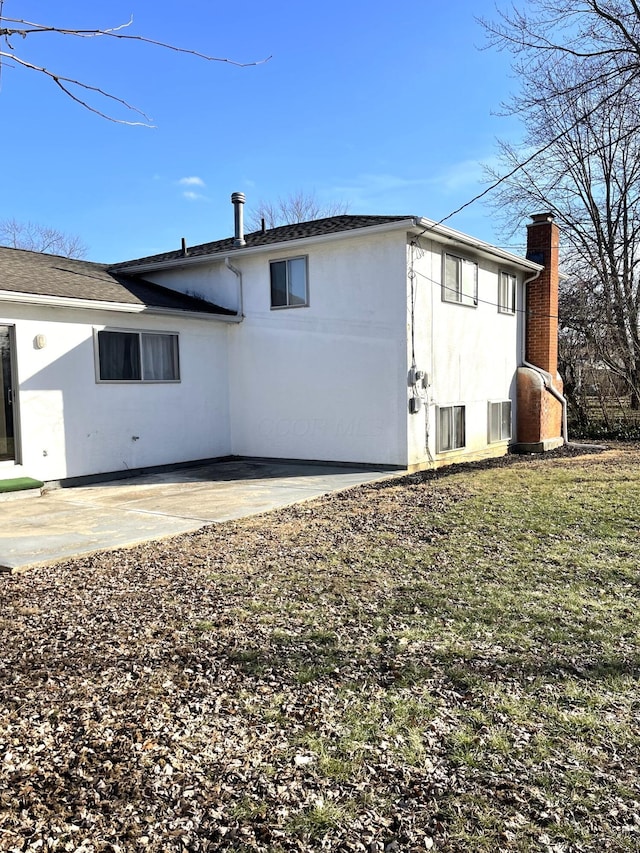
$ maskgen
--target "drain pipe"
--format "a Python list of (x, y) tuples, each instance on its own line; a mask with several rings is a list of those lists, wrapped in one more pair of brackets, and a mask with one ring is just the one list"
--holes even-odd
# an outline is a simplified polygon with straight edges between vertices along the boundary
[[(527, 361), (525, 357), (526, 349), (526, 327), (524, 331), (522, 345), (523, 349), (522, 362), (523, 366), (536, 372), (541, 376), (545, 389), (562, 405), (562, 436), (565, 443), (569, 445), (567, 421), (567, 400), (553, 385), (551, 374), (539, 367)], [(523, 281), (525, 300), (526, 307), (526, 294), (528, 285), (540, 276), (541, 270)], [(526, 312), (525, 314), (525, 324), (526, 322)]]
[(237, 298), (238, 308), (237, 312), (240, 319), (244, 319), (243, 306), (243, 285), (242, 272), (230, 262), (229, 257), (225, 257), (224, 264), (237, 278)]

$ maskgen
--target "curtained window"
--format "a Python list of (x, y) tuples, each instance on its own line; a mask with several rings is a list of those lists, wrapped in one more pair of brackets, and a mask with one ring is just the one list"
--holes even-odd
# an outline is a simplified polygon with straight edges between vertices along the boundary
[(437, 452), (442, 452), (461, 448), (465, 446), (465, 406), (461, 405), (454, 406), (439, 407), (437, 411)]
[(178, 334), (173, 334), (102, 330), (97, 333), (98, 346), (99, 380), (106, 381), (174, 382), (180, 379), (179, 367)]
[(444, 254), (444, 273), (442, 291), (442, 297), (443, 301), (456, 303), (469, 306), (476, 307), (478, 303), (478, 264), (467, 259), (448, 254)]

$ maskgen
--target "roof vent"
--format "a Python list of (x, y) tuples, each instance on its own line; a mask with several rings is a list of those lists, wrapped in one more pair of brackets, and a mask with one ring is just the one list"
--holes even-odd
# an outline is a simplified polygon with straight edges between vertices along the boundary
[(243, 212), (243, 206), (245, 202), (245, 195), (240, 192), (234, 192), (231, 196), (231, 201), (234, 206), (234, 246), (240, 247), (246, 245), (244, 237)]

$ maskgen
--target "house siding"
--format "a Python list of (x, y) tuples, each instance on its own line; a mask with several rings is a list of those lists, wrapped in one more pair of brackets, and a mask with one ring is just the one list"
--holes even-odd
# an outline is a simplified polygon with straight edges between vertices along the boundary
[(230, 390), (233, 454), (405, 466), (407, 457), (404, 398), (404, 347), (405, 325), (404, 302), (404, 232), (349, 239), (307, 248), (309, 307), (274, 310), (270, 308), (269, 261), (302, 254), (297, 247), (233, 261), (243, 271), (245, 321), (230, 332)]
[[(48, 481), (233, 455), (420, 468), (504, 453), (517, 440), (518, 406), (541, 419), (526, 395), (516, 393), (518, 369), (523, 357), (524, 280), (532, 268), (509, 256), (501, 261), (491, 247), (473, 244), (457, 233), (412, 236), (404, 219), (387, 230), (342, 232), (335, 235), (230, 251), (229, 257), (242, 279), (242, 301), (238, 275), (225, 265), (225, 256), (170, 259), (181, 266), (142, 273), (145, 279), (184, 294), (195, 295), (243, 315), (227, 323), (210, 315), (137, 313), (4, 303), (0, 307), (0, 324), (15, 326), (22, 465), (0, 462), (0, 477), (23, 473)], [(179, 383), (97, 383), (95, 373), (94, 333), (103, 327), (179, 333), (181, 372)], [(270, 262), (305, 256), (307, 265), (308, 305), (274, 310), (271, 305)], [(443, 255), (447, 252), (478, 263), (478, 298), (475, 307), (442, 300)], [(465, 406), (465, 446), (445, 452), (437, 449), (438, 410), (450, 406)], [(489, 402), (511, 401), (512, 438), (489, 442)], [(509, 315), (498, 311), (498, 283), (501, 270), (517, 275), (516, 311)], [(427, 374), (426, 388), (413, 387), (407, 379), (415, 357), (415, 367)], [(48, 344), (39, 350), (33, 343), (39, 334)]]
[[(522, 272), (462, 249), (421, 237), (415, 246), (407, 246), (407, 312), (409, 332), (407, 339), (408, 364), (411, 365), (411, 323), (412, 279), (413, 290), (416, 366), (427, 373), (429, 385), (424, 394), (422, 408), (408, 419), (409, 467), (448, 463), (463, 458), (499, 455), (507, 451), (508, 441), (490, 443), (488, 435), (488, 405), (490, 401), (512, 401), (512, 432), (515, 439), (517, 399), (516, 377), (522, 345)], [(448, 252), (478, 262), (478, 303), (475, 307), (442, 301), (443, 254)], [(466, 440), (464, 448), (441, 453), (437, 451), (437, 411), (440, 406), (465, 405)], [(498, 311), (498, 278), (500, 270), (517, 274), (515, 314), (503, 314)]]
[[(47, 481), (227, 455), (230, 451), (229, 414), (227, 387), (227, 327), (209, 322), (179, 318), (14, 305), (10, 314), (0, 312), (0, 324), (14, 326), (21, 464), (0, 462), (0, 477), (12, 477), (23, 473)], [(181, 381), (177, 383), (127, 383), (105, 384), (96, 382), (94, 343), (94, 330), (106, 327), (123, 329), (177, 332), (179, 336)], [(46, 346), (38, 350), (33, 343), (36, 335), (45, 335)]]

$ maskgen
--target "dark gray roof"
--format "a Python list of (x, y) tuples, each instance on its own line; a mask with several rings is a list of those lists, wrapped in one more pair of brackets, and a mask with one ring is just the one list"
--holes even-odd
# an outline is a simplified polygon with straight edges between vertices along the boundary
[[(386, 224), (416, 218), (411, 216), (377, 216), (342, 215), (282, 226), (260, 231), (245, 234), (246, 248), (250, 248), (313, 237), (340, 233), (346, 231)], [(234, 246), (234, 237), (229, 237), (224, 239), (195, 246), (188, 246), (188, 257), (193, 257), (222, 254), (226, 255), (238, 250), (239, 247)], [(110, 269), (126, 268), (131, 269), (137, 266), (179, 260), (184, 257), (182, 249), (111, 265)]]
[(127, 304), (152, 308), (213, 314), (234, 315), (234, 312), (197, 298), (185, 295), (153, 283), (112, 272), (107, 265), (4, 247), (0, 247), (0, 291), (5, 291), (42, 296)]

